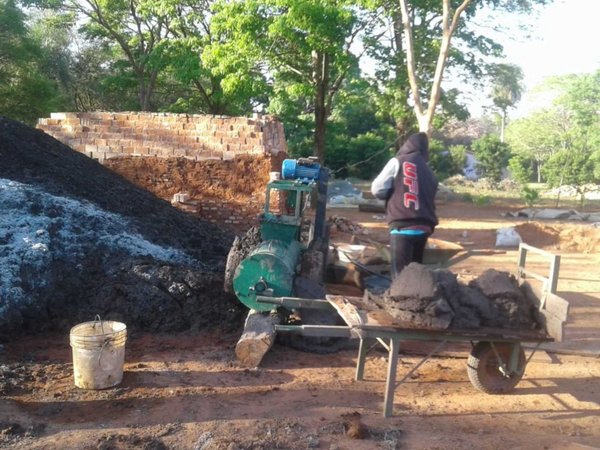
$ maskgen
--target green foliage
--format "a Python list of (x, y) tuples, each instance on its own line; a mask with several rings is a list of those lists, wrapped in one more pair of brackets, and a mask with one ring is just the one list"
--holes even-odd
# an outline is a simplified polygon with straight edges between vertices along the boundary
[(533, 207), (535, 203), (539, 200), (539, 192), (536, 190), (531, 188), (526, 185), (521, 185), (519, 193), (521, 198), (528, 207)]
[[(247, 115), (257, 110), (276, 114), (284, 123), (291, 155), (310, 155), (319, 144), (326, 163), (341, 174), (367, 178), (377, 173), (393, 153), (394, 144), (418, 128), (409, 99), (405, 49), (398, 2), (383, 1), (353, 2), (346, 0), (226, 0), (203, 2), (196, 0), (26, 0), (28, 18), (13, 0), (0, 0), (0, 112), (32, 123), (52, 110), (155, 110), (188, 113)], [(440, 48), (442, 6), (439, 0), (410, 1), (420, 90), (426, 104), (434, 70)], [(560, 85), (568, 95), (560, 105), (578, 127), (577, 131), (551, 134), (552, 154), (558, 141), (590, 150), (598, 147), (600, 133), (591, 132), (590, 113), (598, 110), (596, 103), (585, 96), (590, 92), (597, 98), (597, 77), (571, 78)], [(480, 63), (486, 56), (500, 56), (501, 46), (467, 27), (479, 6), (472, 2), (458, 23), (447, 65), (454, 73), (478, 80), (488, 67)], [(432, 141), (431, 163), (441, 180), (463, 170), (466, 148), (446, 147)], [(443, 89), (434, 125), (439, 127), (452, 117), (467, 118), (458, 89)], [(357, 48), (362, 48), (378, 62), (374, 80), (360, 75)], [(526, 9), (539, 0), (512, 2), (485, 0), (479, 3), (506, 9)], [(381, 30), (391, 30), (390, 40), (381, 36)], [(537, 145), (521, 149), (524, 155)], [(536, 137), (547, 135), (541, 128)], [(516, 136), (515, 142), (529, 142)], [(539, 167), (543, 160), (534, 158)]]
[(466, 147), (462, 145), (458, 145), (447, 147), (440, 141), (434, 139), (430, 140), (429, 157), (429, 165), (435, 173), (438, 179), (442, 181), (456, 174), (462, 174), (466, 163), (466, 157), (467, 151)]
[(561, 150), (557, 152), (548, 160), (543, 169), (543, 173), (549, 186), (554, 187), (565, 185), (573, 185), (581, 196), (582, 204), (584, 199), (584, 195), (586, 191), (585, 186), (587, 183), (598, 182), (600, 178), (596, 178), (594, 174), (595, 171), (594, 162), (589, 152), (573, 150)]
[(524, 75), (520, 67), (512, 64), (505, 64), (492, 64), (489, 73), (492, 80), (492, 88), (491, 97), (494, 105), (500, 112), (501, 125), (500, 130), (501, 141), (504, 142), (505, 131), (509, 108), (513, 108), (521, 98), (524, 87), (522, 82)]
[[(378, 8), (381, 13), (373, 22), (364, 41), (370, 56), (377, 61), (376, 77), (389, 97), (408, 98), (410, 94), (420, 96), (420, 101), (412, 98), (415, 108), (431, 108), (435, 113), (433, 124), (439, 128), (450, 117), (467, 118), (466, 108), (461, 103), (457, 90), (445, 89), (432, 93), (435, 74), (448, 69), (452, 70), (453, 74), (480, 85), (488, 65), (484, 60), (502, 56), (502, 46), (489, 37), (479, 33), (469, 23), (474, 17), (478, 9), (485, 5), (492, 8), (512, 12), (529, 12), (535, 4), (544, 4), (547, 0), (524, 0), (516, 2), (507, 2), (496, 0), (465, 2), (466, 10), (453, 19), (452, 44), (447, 54), (441, 53), (443, 37), (448, 38), (448, 31), (441, 26), (444, 16), (454, 16), (460, 2), (446, 2), (426, 0), (413, 0), (406, 2), (409, 12), (408, 20), (411, 24), (413, 57), (408, 65), (407, 44), (399, 1), (376, 0), (367, 4), (374, 8)], [(406, 136), (410, 131), (411, 122), (406, 119), (412, 115), (412, 106), (405, 101), (396, 103), (390, 113), (394, 120), (400, 136)], [(417, 81), (415, 92), (410, 92), (407, 68), (414, 71), (414, 77)], [(391, 36), (380, 34), (382, 29), (389, 30)], [(430, 100), (436, 104), (429, 105)]]
[(330, 132), (327, 144), (327, 154), (326, 165), (331, 168), (338, 177), (354, 177), (362, 179), (369, 179), (374, 177), (381, 169), (393, 154), (393, 149), (390, 149), (390, 145), (381, 137), (372, 132), (363, 133), (355, 137), (348, 137), (339, 132)]
[(451, 145), (448, 149), (449, 153), (452, 163), (452, 174), (462, 174), (467, 161), (467, 148), (463, 145)]
[(59, 97), (56, 86), (44, 71), (45, 51), (26, 26), (26, 17), (12, 0), (0, 0), (0, 114), (31, 124), (35, 123), (37, 118), (48, 114), (58, 103)]
[(486, 195), (478, 195), (473, 198), (473, 203), (478, 206), (487, 206), (491, 204), (492, 203), (492, 199), (490, 196)]
[(273, 88), (268, 111), (281, 116), (295, 108), (298, 116), (313, 115), (315, 155), (324, 160), (324, 145), (328, 119), (333, 110), (335, 97), (349, 74), (357, 68), (357, 60), (349, 50), (359, 19), (354, 3), (345, 1), (321, 0), (238, 0), (229, 2), (223, 1), (217, 3), (211, 25), (211, 33), (222, 36), (221, 40), (213, 42), (205, 49), (202, 60), (213, 72), (223, 77), (222, 86), (236, 86), (252, 81), (254, 73), (268, 74), (272, 79)]
[(450, 154), (441, 141), (431, 139), (429, 145), (429, 164), (439, 180), (443, 180), (454, 174), (453, 162)]
[(532, 180), (533, 175), (532, 160), (521, 155), (517, 155), (509, 159), (508, 166), (512, 178), (521, 185), (524, 185)]
[(505, 113), (508, 108), (514, 107), (521, 97), (524, 87), (522, 82), (524, 75), (520, 67), (513, 64), (500, 63), (491, 65), (488, 72), (492, 80), (492, 88), (491, 97), (494, 104), (499, 110)]
[(561, 183), (574, 185), (580, 192), (584, 185), (599, 179), (600, 171), (596, 172), (597, 163), (594, 155), (600, 147), (600, 117), (597, 112), (600, 111), (600, 70), (592, 74), (557, 77), (548, 80), (541, 89), (548, 90), (555, 98), (551, 107), (533, 114), (510, 125), (507, 131), (508, 140), (516, 153), (525, 161), (533, 161), (538, 170), (538, 181), (542, 181), (542, 175), (549, 184), (556, 185)]
[(600, 179), (600, 149), (598, 149), (590, 155), (590, 160), (593, 166), (593, 175), (595, 179)]
[(477, 166), (477, 170), (480, 175), (491, 179), (496, 182), (500, 181), (502, 177), (502, 169), (506, 167), (510, 156), (510, 147), (505, 143), (500, 142), (499, 138), (493, 135), (487, 135), (473, 142), (472, 147), (473, 152), (478, 162)]
[(532, 161), (537, 173), (537, 181), (541, 183), (541, 169), (550, 156), (566, 143), (572, 141), (570, 120), (565, 110), (555, 109), (538, 111), (525, 118), (514, 121), (507, 127), (506, 141), (511, 147), (514, 154), (520, 156), (523, 161)]
[(393, 144), (395, 137), (393, 129), (379, 118), (377, 107), (375, 103), (365, 101), (365, 96), (371, 96), (375, 88), (365, 81), (352, 77), (340, 92), (327, 129), (326, 164), (339, 176), (351, 176), (364, 179), (369, 179), (375, 176), (394, 153)]
[(462, 194), (461, 195), (461, 200), (465, 202), (472, 203), (474, 202), (473, 194), (466, 192)]

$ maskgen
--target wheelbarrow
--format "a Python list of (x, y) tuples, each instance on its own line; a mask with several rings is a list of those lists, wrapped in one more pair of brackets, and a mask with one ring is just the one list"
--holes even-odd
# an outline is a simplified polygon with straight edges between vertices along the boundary
[[(367, 353), (380, 343), (388, 352), (388, 364), (383, 413), (386, 418), (392, 416), (394, 393), (397, 387), (411, 376), (418, 368), (450, 342), (468, 342), (473, 345), (467, 361), (467, 376), (476, 389), (489, 394), (508, 394), (522, 378), (527, 365), (537, 348), (544, 342), (561, 341), (563, 336), (563, 327), (568, 315), (569, 303), (556, 294), (560, 257), (521, 243), (517, 275), (527, 295), (532, 296), (539, 306), (540, 315), (544, 321), (544, 329), (539, 331), (492, 328), (464, 329), (430, 329), (416, 328), (409, 323), (398, 322), (385, 311), (360, 297), (328, 295), (325, 300), (283, 297), (279, 298), (257, 297), (257, 301), (279, 305), (291, 310), (306, 308), (335, 310), (346, 324), (338, 326), (322, 325), (275, 325), (276, 332), (298, 333), (305, 336), (338, 337), (360, 340), (355, 376), (356, 381), (363, 380)], [(418, 363), (397, 383), (396, 378), (401, 341), (437, 341), (438, 345)], [(527, 252), (534, 252), (550, 258), (550, 273), (547, 278), (525, 268)], [(523, 343), (534, 343), (533, 351), (527, 360), (523, 348)], [(541, 287), (528, 283), (524, 277), (530, 277), (543, 282)]]

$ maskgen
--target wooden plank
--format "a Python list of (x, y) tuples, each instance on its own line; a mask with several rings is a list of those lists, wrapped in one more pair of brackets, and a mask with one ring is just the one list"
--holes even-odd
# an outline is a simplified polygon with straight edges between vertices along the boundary
[(534, 300), (539, 302), (540, 306), (540, 312), (547, 311), (559, 320), (566, 321), (568, 316), (570, 305), (568, 301), (561, 297), (555, 294), (545, 292), (539, 287), (527, 282), (523, 282), (522, 285), (526, 295)]
[(537, 286), (532, 284), (527, 281), (522, 281), (520, 285), (522, 290), (529, 299), (535, 302), (541, 307), (541, 300), (543, 296), (542, 290)]
[(361, 297), (339, 296), (328, 295), (327, 298), (347, 324), (351, 326), (359, 326), (368, 325), (380, 327), (387, 327), (391, 328), (395, 327), (410, 326), (410, 324), (398, 323), (383, 307), (372, 301), (367, 301)]
[[(527, 276), (540, 280), (546, 283), (550, 292), (555, 294), (557, 292), (558, 278), (559, 276), (561, 256), (540, 249), (524, 243), (519, 244), (519, 256), (517, 268), (519, 280)], [(525, 270), (527, 252), (530, 251), (548, 259), (550, 266), (548, 277), (544, 277), (531, 271)]]
[(345, 322), (351, 327), (360, 325), (366, 323), (366, 318), (364, 312), (361, 311), (354, 305), (347, 300), (346, 297), (337, 295), (327, 295), (326, 298), (333, 306)]
[(386, 209), (384, 204), (376, 203), (359, 203), (358, 207), (359, 211), (364, 212), (381, 213), (385, 213)]
[(538, 274), (532, 271), (522, 268), (521, 267), (520, 272), (522, 278), (526, 278), (529, 277), (545, 283), (549, 283), (549, 278)]
[(547, 312), (541, 311), (545, 318), (546, 322), (545, 327), (546, 325), (546, 330), (549, 336), (551, 336), (557, 342), (562, 342), (564, 334), (564, 322), (553, 315)]
[(549, 312), (559, 320), (566, 321), (568, 316), (570, 305), (568, 301), (557, 295), (552, 293), (546, 293), (546, 299), (545, 304), (543, 309)]
[(519, 248), (520, 249), (522, 248), (537, 254), (550, 258), (554, 258), (556, 255), (550, 252), (541, 249), (530, 245), (525, 243), (520, 243)]

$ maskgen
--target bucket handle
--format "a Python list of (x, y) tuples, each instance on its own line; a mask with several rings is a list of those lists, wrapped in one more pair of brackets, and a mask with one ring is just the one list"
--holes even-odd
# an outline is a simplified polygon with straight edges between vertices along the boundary
[[(101, 362), (101, 358), (104, 350), (108, 344), (112, 342), (112, 338), (105, 338), (104, 342), (98, 355), (98, 365), (100, 369), (104, 371), (105, 370), (102, 366)], [(99, 322), (100, 324), (102, 335), (104, 335), (105, 334), (103, 325), (103, 321), (100, 316), (101, 315), (97, 314), (92, 325), (95, 329), (97, 323)]]
[(101, 363), (101, 359), (103, 352), (107, 345), (111, 343), (114, 340), (111, 338), (106, 338), (104, 341), (104, 342), (98, 355), (98, 366), (102, 371), (106, 371), (108, 369), (103, 368)]
[(98, 314), (97, 313), (93, 322), (92, 327), (94, 328), (96, 327), (96, 323), (99, 322), (100, 324), (101, 330), (103, 335), (105, 334), (103, 326), (103, 320), (102, 320), (100, 315)]

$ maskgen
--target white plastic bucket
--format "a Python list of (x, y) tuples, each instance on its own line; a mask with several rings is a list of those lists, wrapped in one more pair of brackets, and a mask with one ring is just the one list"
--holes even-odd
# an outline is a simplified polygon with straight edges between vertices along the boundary
[(102, 321), (98, 317), (97, 321), (81, 323), (73, 327), (70, 332), (70, 340), (73, 356), (74, 382), (76, 386), (83, 389), (103, 389), (118, 385), (122, 380), (123, 374), (124, 356), (126, 337), (126, 325), (122, 323), (113, 321)]

